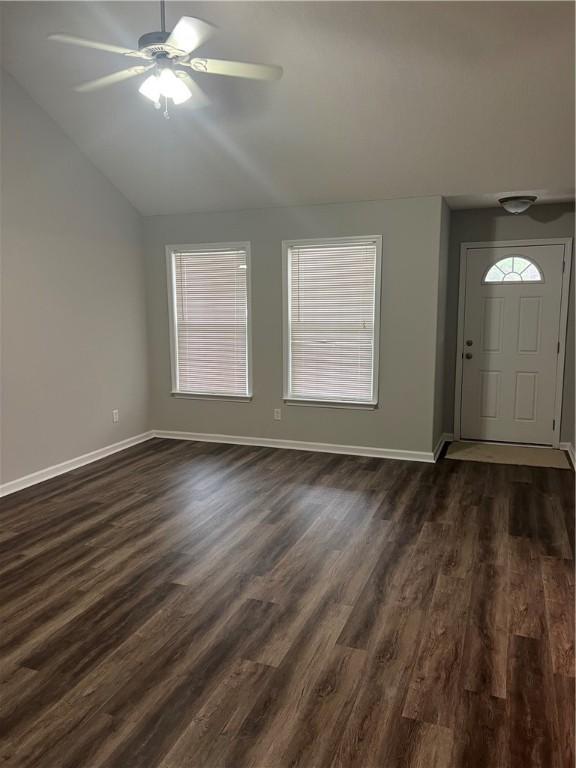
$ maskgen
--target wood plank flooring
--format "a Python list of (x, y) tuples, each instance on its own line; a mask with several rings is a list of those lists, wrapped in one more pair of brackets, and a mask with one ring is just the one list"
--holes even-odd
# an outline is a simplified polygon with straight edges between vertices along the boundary
[(22, 768), (430, 768), (574, 768), (574, 475), (571, 471), (448, 461), (433, 465), (386, 460), (156, 439), (0, 501), (0, 764)]

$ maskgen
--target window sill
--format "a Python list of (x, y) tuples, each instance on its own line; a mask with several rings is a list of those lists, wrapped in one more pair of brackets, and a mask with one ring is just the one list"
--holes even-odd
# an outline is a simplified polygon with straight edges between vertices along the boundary
[(320, 407), (327, 408), (349, 409), (358, 410), (376, 410), (379, 404), (375, 403), (362, 403), (342, 401), (311, 400), (288, 398), (284, 398), (283, 403), (288, 406)]
[(189, 393), (187, 392), (171, 391), (171, 397), (179, 399), (208, 400), (217, 401), (248, 402), (252, 401), (252, 395), (241, 396), (239, 395), (224, 395), (201, 393)]

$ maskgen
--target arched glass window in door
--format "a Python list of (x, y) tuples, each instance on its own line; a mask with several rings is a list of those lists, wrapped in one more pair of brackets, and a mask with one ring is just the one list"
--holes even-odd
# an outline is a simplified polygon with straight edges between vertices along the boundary
[(491, 266), (484, 275), (483, 283), (495, 283), (518, 282), (539, 283), (543, 282), (543, 276), (539, 267), (533, 262), (526, 258), (518, 256), (511, 256), (500, 260)]

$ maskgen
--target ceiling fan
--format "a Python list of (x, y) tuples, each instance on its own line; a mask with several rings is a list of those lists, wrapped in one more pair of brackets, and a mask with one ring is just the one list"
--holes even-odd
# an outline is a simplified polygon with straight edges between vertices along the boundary
[(193, 98), (194, 106), (203, 106), (209, 101), (200, 87), (186, 70), (204, 74), (213, 74), (260, 80), (276, 80), (282, 76), (283, 71), (280, 66), (249, 63), (207, 58), (191, 57), (192, 52), (205, 43), (214, 34), (216, 27), (195, 17), (182, 16), (171, 32), (166, 31), (165, 14), (165, 0), (160, 0), (161, 31), (146, 33), (139, 38), (137, 51), (112, 44), (98, 42), (66, 34), (51, 34), (49, 39), (64, 43), (123, 55), (129, 58), (144, 60), (145, 64), (136, 65), (74, 87), (77, 92), (91, 92), (152, 71), (139, 87), (139, 92), (154, 103), (159, 110), (164, 102), (164, 116), (169, 118), (168, 107), (170, 99), (177, 106)]

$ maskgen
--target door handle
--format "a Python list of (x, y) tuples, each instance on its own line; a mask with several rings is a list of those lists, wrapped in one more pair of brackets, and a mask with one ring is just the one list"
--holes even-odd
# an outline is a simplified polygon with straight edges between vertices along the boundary
[(469, 352), (468, 351), (465, 355), (466, 360), (467, 359), (471, 359), (473, 358), (473, 354)]

